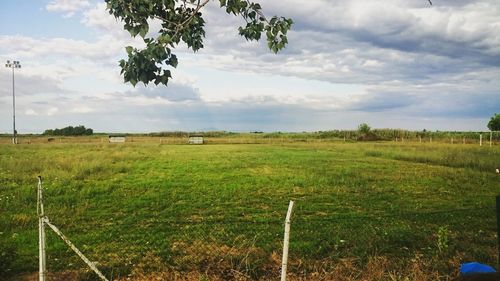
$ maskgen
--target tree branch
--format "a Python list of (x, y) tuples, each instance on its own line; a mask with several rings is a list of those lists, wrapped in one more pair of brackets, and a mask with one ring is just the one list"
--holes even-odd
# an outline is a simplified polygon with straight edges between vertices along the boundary
[[(172, 37), (173, 38), (175, 38), (179, 32), (186, 28), (186, 26), (185, 25), (190, 22), (199, 11), (199, 10), (207, 4), (208, 4), (210, 0), (206, 0), (202, 3), (197, 5), (197, 7), (189, 17), (183, 22), (179, 24), (176, 24), (175, 32)], [(199, 1), (198, 2), (199, 4)]]

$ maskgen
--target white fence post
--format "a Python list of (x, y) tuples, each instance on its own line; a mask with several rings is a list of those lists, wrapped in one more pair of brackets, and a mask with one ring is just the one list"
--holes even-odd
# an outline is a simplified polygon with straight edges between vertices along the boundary
[(97, 268), (94, 263), (87, 259), (62, 233), (57, 227), (50, 223), (49, 219), (45, 217), (44, 212), (42, 190), (42, 180), (41, 176), (38, 176), (38, 183), (37, 206), (37, 211), (39, 218), (39, 281), (46, 281), (46, 260), (45, 237), (45, 224), (49, 226), (90, 268), (99, 276), (101, 280), (109, 281)]
[(46, 273), (46, 259), (45, 240), (44, 217), (43, 199), (42, 192), (42, 181), (41, 176), (38, 176), (38, 183), (37, 206), (37, 211), (39, 219), (39, 281), (45, 281)]
[(482, 146), (482, 134), (480, 134), (480, 146)]
[(489, 145), (491, 148), (492, 144), (492, 131), (490, 131), (490, 136)]
[(291, 217), (294, 204), (294, 201), (290, 201), (288, 210), (285, 221), (284, 243), (283, 249), (282, 264), (281, 277), (281, 281), (286, 281), (287, 267), (288, 258), (289, 244), (290, 229), (291, 221)]

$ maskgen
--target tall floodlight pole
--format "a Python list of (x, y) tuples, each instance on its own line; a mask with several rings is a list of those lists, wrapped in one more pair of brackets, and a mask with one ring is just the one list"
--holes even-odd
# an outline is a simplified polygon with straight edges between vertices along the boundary
[(13, 103), (13, 136), (12, 140), (13, 144), (17, 144), (17, 134), (15, 126), (15, 69), (17, 68), (21, 68), (19, 61), (13, 61), (7, 60), (7, 64), (6, 62), (5, 66), (12, 69), (12, 83)]

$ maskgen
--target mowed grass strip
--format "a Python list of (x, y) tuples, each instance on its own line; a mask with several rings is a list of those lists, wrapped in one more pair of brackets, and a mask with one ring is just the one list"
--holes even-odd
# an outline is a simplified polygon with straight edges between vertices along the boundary
[[(8, 274), (35, 271), (37, 267), (36, 175), (44, 177), (46, 214), (78, 246), (107, 270), (116, 269), (130, 271), (144, 256), (155, 255), (166, 264), (185, 270), (203, 270), (212, 260), (203, 257), (209, 252), (239, 253), (241, 259), (250, 252), (257, 257), (250, 268), (256, 277), (263, 273), (268, 256), (281, 252), (282, 226), (289, 200), (297, 201), (292, 230), (291, 259), (299, 262), (301, 270), (318, 261), (357, 258), (362, 263), (374, 256), (382, 255), (400, 258), (403, 263), (418, 254), (444, 262), (434, 264), (438, 270), (450, 270), (445, 265), (448, 258), (459, 254), (464, 260), (474, 260), (494, 264), (496, 251), (494, 197), (500, 193), (499, 177), (494, 170), (500, 158), (500, 149), (465, 145), (373, 143), (299, 143), (266, 145), (205, 145), (201, 146), (145, 144), (66, 144), (0, 145), (0, 273)], [(56, 236), (48, 234), (49, 267), (53, 270), (77, 269), (85, 267)], [(194, 259), (196, 248), (202, 258)]]

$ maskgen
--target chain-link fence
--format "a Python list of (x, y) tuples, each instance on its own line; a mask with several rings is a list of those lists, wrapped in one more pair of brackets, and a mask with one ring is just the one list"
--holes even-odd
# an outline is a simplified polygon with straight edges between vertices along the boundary
[[(414, 212), (407, 213), (335, 214), (316, 212), (302, 212), (299, 207), (292, 216), (288, 273), (291, 279), (316, 280), (329, 274), (351, 276), (353, 281), (368, 271), (384, 274), (392, 272), (403, 272), (415, 264), (415, 258), (419, 260), (420, 269), (427, 274), (434, 272), (443, 276), (452, 276), (460, 261), (474, 261), (495, 264), (497, 251), (496, 224), (496, 213), (493, 207), (480, 208)], [(180, 220), (151, 217), (147, 220), (137, 220), (132, 216), (120, 221), (96, 221), (66, 230), (64, 224), (58, 225), (85, 255), (95, 262), (109, 280), (122, 280), (126, 278), (149, 280), (157, 277), (161, 280), (171, 280), (176, 277), (191, 280), (275, 280), (279, 279), (283, 241), (283, 218), (269, 219), (259, 219), (251, 216), (235, 219), (219, 218)], [(53, 275), (54, 280), (69, 272), (79, 276), (79, 280), (96, 280), (96, 276), (88, 270), (83, 262), (53, 233), (47, 232), (47, 268)], [(36, 271), (38, 263), (36, 225), (33, 225), (33, 233), (23, 238), (24, 242), (33, 245), (28, 252), (17, 252), (15, 246), (2, 248), (2, 261), (10, 260), (10, 264), (3, 264), (2, 271), (11, 268), (23, 268), (28, 272)], [(53, 223), (58, 224), (57, 218), (53, 218)]]

